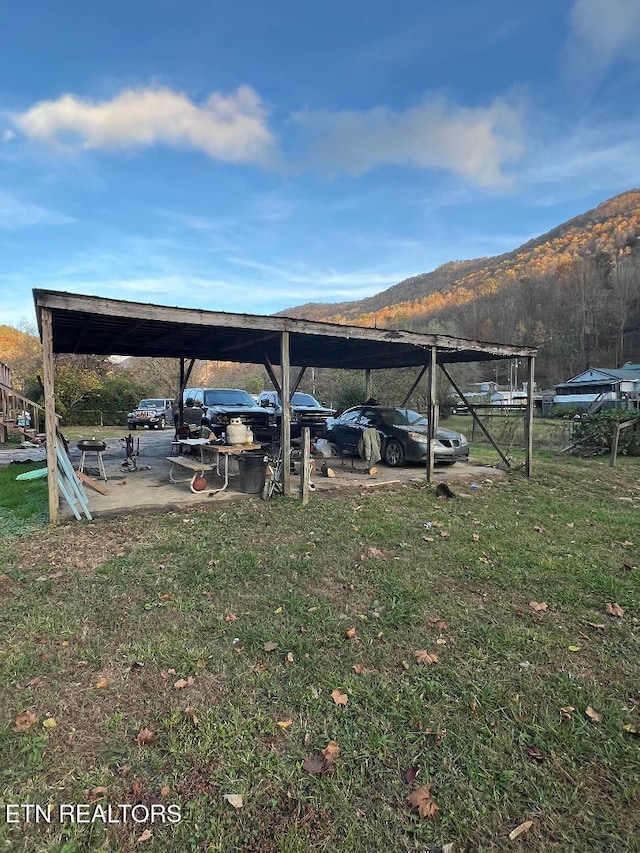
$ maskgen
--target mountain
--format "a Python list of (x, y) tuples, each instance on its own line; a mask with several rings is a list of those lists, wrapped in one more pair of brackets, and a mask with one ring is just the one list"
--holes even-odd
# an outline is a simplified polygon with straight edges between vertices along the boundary
[(448, 333), (469, 338), (539, 346), (545, 381), (555, 381), (597, 359), (612, 366), (630, 358), (640, 362), (640, 189), (633, 189), (612, 198), (510, 252), (498, 256), (447, 263), (431, 272), (415, 275), (372, 297), (356, 301), (329, 304), (309, 303), (279, 312), (284, 316), (372, 326)]

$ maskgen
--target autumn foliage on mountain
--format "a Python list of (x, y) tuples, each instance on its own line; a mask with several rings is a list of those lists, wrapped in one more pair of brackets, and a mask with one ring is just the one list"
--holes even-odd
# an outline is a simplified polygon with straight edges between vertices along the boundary
[(540, 354), (538, 369), (545, 383), (558, 381), (592, 363), (612, 367), (629, 360), (640, 361), (640, 190), (631, 190), (609, 200), (511, 252), (494, 257), (448, 263), (431, 272), (414, 276), (372, 297), (357, 301), (332, 304), (310, 303), (281, 312), (287, 316), (360, 325), (445, 333), (467, 338), (537, 346)]

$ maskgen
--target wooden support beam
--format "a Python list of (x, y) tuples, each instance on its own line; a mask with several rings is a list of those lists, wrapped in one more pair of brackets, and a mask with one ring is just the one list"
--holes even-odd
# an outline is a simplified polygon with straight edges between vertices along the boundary
[(310, 458), (310, 427), (303, 427), (301, 431), (302, 457), (300, 475), (300, 492), (303, 505), (307, 505), (309, 501)]
[(292, 396), (296, 392), (303, 377), (307, 368), (304, 365), (300, 370), (296, 379), (293, 385), (290, 390)]
[(426, 477), (428, 484), (433, 481), (435, 454), (434, 444), (436, 431), (435, 417), (436, 401), (436, 386), (437, 350), (435, 346), (431, 348), (431, 355), (429, 364), (427, 409), (428, 425), (428, 436), (429, 440), (428, 449)]
[(418, 386), (418, 385), (428, 368), (428, 364), (425, 364), (421, 370), (413, 384), (403, 400), (401, 404), (402, 408), (406, 407), (409, 400), (411, 396), (414, 392)]
[(282, 390), (274, 369), (268, 357), (265, 355), (264, 359), (265, 367), (274, 387), (274, 388), (282, 400)]
[(288, 497), (291, 493), (291, 475), (290, 471), (291, 449), (291, 425), (290, 360), (290, 348), (289, 332), (285, 331), (281, 333), (281, 390), (280, 394), (281, 408), (281, 446), (283, 457), (283, 494)]
[(53, 352), (53, 326), (51, 309), (41, 309), (41, 332), (43, 351), (43, 378), (45, 405), (45, 423), (46, 445), (48, 477), (48, 492), (49, 520), (53, 525), (59, 522), (59, 499), (58, 468), (56, 447), (57, 437), (55, 405), (54, 369)]
[(499, 447), (479, 417), (474, 407), (465, 396), (446, 369), (442, 363), (440, 367), (448, 380), (467, 407), (473, 418), (485, 436), (489, 441), (501, 458), (507, 467), (511, 468), (511, 463)]
[(525, 441), (525, 472), (527, 477), (531, 477), (532, 469), (533, 447), (534, 396), (533, 398), (534, 390), (535, 357), (528, 357), (527, 362), (527, 406), (525, 414), (525, 427), (524, 431)]

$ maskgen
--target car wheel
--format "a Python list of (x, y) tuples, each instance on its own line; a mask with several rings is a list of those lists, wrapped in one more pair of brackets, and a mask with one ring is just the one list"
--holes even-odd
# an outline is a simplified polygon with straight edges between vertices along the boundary
[(392, 467), (397, 467), (403, 464), (404, 460), (404, 451), (400, 442), (395, 439), (391, 439), (386, 443), (384, 454), (385, 463)]
[(161, 416), (155, 428), (161, 430), (165, 429), (166, 425), (166, 420), (164, 416)]
[(137, 429), (137, 425), (135, 424), (128, 424), (128, 429), (131, 430), (135, 430)]

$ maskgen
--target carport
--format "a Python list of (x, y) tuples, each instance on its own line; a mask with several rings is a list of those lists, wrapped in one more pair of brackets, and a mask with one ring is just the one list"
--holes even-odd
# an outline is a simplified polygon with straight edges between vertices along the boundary
[[(59, 496), (57, 479), (54, 354), (113, 355), (180, 359), (181, 371), (180, 383), (183, 388), (195, 359), (264, 364), (283, 402), (281, 442), (285, 460), (290, 452), (290, 399), (308, 368), (362, 369), (366, 371), (368, 395), (372, 370), (415, 367), (419, 370), (407, 400), (426, 373), (429, 429), (431, 440), (435, 433), (436, 391), (436, 370), (438, 366), (463, 400), (464, 396), (449, 373), (449, 364), (523, 358), (527, 365), (527, 404), (525, 412), (525, 474), (531, 475), (535, 348), (467, 340), (442, 335), (344, 325), (275, 316), (240, 314), (146, 304), (35, 288), (33, 293), (43, 352), (43, 371), (50, 521), (56, 523), (59, 517)], [(509, 464), (471, 405), (468, 408), (503, 460)], [(427, 466), (427, 481), (433, 477), (433, 447)], [(285, 465), (284, 492), (291, 493), (289, 472)], [(290, 366), (299, 370), (291, 383)]]

